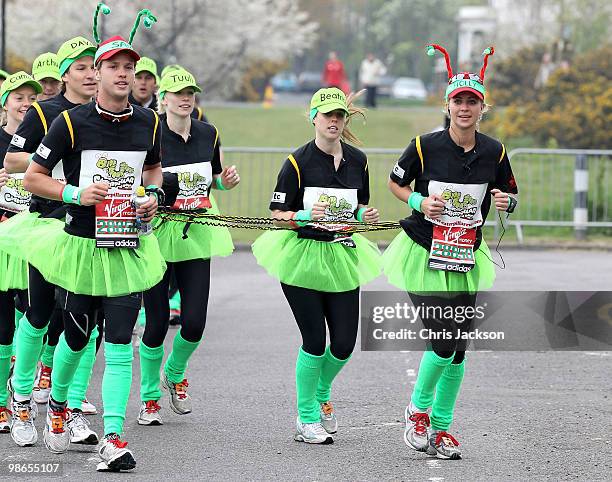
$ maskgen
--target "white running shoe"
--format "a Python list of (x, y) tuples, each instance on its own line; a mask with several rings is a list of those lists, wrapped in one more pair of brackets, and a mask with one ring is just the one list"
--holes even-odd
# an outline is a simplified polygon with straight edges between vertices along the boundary
[(313, 444), (333, 444), (333, 437), (324, 429), (320, 422), (310, 423), (301, 423), (298, 416), (296, 423), (296, 433), (293, 440)]
[(136, 462), (131, 451), (127, 448), (127, 442), (121, 441), (118, 435), (114, 433), (105, 436), (100, 443), (98, 447), (98, 454), (102, 460), (97, 466), (97, 471), (105, 471), (118, 472), (122, 470), (131, 470), (135, 468)]
[(11, 405), (12, 417), (11, 425), (10, 429), (12, 438), (17, 445), (24, 447), (33, 445), (37, 442), (38, 438), (36, 427), (34, 425), (34, 418), (32, 412), (32, 406), (37, 404), (33, 404), (29, 401), (23, 402), (12, 401)]
[(164, 390), (169, 392), (169, 404), (171, 409), (176, 413), (180, 415), (191, 413), (192, 409), (191, 398), (186, 390), (189, 385), (186, 379), (178, 383), (174, 383), (168, 380), (167, 376), (164, 369), (161, 378), (161, 383)]
[(321, 424), (327, 433), (332, 434), (336, 433), (338, 428), (338, 424), (337, 420), (332, 403), (328, 401), (320, 404), (320, 416)]
[(71, 443), (87, 445), (97, 445), (99, 441), (97, 434), (89, 428), (89, 423), (82, 412), (78, 411), (70, 411), (69, 419), (66, 424), (70, 433), (70, 441)]
[(160, 411), (161, 411), (161, 407), (156, 400), (150, 400), (142, 403), (137, 420), (139, 425), (163, 425), (163, 423)]
[(432, 431), (429, 437), (429, 444), (427, 448), (427, 455), (434, 455), (439, 458), (445, 459), (458, 460), (462, 459), (459, 447), (459, 442), (451, 435), (445, 431)]
[(42, 404), (46, 404), (48, 400), (51, 390), (51, 378), (52, 368), (46, 366), (41, 363), (37, 371), (32, 395), (33, 399), (36, 403)]
[(61, 411), (53, 411), (48, 402), (47, 407), (46, 423), (43, 433), (43, 438), (45, 445), (50, 452), (58, 454), (66, 452), (69, 448), (71, 437), (66, 422), (69, 416), (68, 410), (65, 406)]
[(9, 433), (11, 425), (11, 411), (6, 407), (0, 405), (0, 433)]
[(95, 415), (99, 412), (97, 412), (97, 408), (90, 402), (86, 399), (85, 398), (82, 402), (81, 406), (81, 410), (83, 414), (88, 415)]
[(405, 408), (405, 421), (404, 442), (410, 447), (415, 450), (423, 452), (427, 450), (429, 444), (428, 437), (428, 430), (430, 426), (429, 412), (419, 412), (417, 408), (411, 403)]
[[(33, 399), (30, 393), (30, 411), (29, 415), (33, 421), (38, 417), (38, 408), (37, 404)], [(15, 399), (14, 394), (14, 390), (12, 386), (12, 377), (8, 377), (6, 386), (9, 394), (9, 399), (13, 400)]]

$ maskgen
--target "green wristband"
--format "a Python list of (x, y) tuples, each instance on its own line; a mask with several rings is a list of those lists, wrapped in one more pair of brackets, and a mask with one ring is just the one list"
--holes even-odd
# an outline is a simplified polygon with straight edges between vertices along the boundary
[(33, 161), (34, 153), (31, 153), (28, 157), (28, 161), (31, 163)]
[(358, 209), (355, 216), (357, 220), (358, 221), (363, 223), (363, 215), (367, 208), (363, 207), (362, 207)]
[(216, 178), (216, 186), (219, 190), (224, 191), (228, 190), (223, 184), (220, 176)]
[(159, 197), (157, 191), (160, 188), (156, 185), (153, 184), (151, 185), (146, 186), (145, 190), (146, 194), (151, 195), (153, 195), (158, 203), (159, 203)]
[(81, 205), (81, 193), (82, 189), (78, 187), (68, 184), (66, 184), (62, 192), (62, 199), (64, 203), (71, 204)]
[(417, 192), (412, 192), (408, 199), (408, 204), (411, 208), (420, 212), (422, 212), (421, 208), (421, 204), (424, 199), (426, 197)]
[(301, 227), (306, 226), (311, 219), (312, 209), (307, 209), (309, 210), (300, 210), (296, 212), (293, 218), (293, 220), (295, 220), (297, 225)]

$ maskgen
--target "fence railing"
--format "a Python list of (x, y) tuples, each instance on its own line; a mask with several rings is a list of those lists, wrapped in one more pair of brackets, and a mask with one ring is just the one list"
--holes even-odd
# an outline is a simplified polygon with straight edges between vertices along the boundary
[[(515, 149), (509, 153), (519, 188), (519, 205), (506, 224), (516, 229), (518, 241), (522, 243), (524, 236), (524, 227), (573, 227), (578, 237), (583, 237), (589, 229), (612, 228), (611, 150)], [(221, 210), (226, 214), (262, 217), (269, 216), (268, 207), (280, 167), (293, 148), (224, 147), (224, 165), (238, 165), (242, 181), (237, 189), (217, 195)], [(395, 198), (387, 188), (388, 175), (401, 153), (401, 149), (373, 149), (364, 149), (367, 155), (370, 174), (371, 204), (379, 209), (382, 220), (398, 220), (407, 216), (411, 210)], [(499, 236), (500, 224), (493, 208), (486, 223), (494, 229), (495, 237)], [(397, 233), (391, 232), (372, 233), (371, 238), (377, 241), (388, 241)], [(250, 241), (257, 235), (255, 231), (238, 233), (238, 240)], [(576, 169), (577, 163), (587, 169)]]

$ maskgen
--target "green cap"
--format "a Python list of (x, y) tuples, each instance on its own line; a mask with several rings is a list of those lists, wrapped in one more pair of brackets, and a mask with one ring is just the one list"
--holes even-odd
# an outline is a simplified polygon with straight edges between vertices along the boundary
[(174, 93), (191, 86), (195, 92), (201, 92), (201, 88), (197, 84), (194, 76), (186, 70), (181, 68), (171, 71), (162, 77), (159, 89), (159, 95), (162, 99), (166, 92), (172, 92)]
[(346, 96), (340, 89), (333, 87), (320, 89), (312, 97), (310, 105), (310, 120), (313, 120), (317, 112), (328, 113), (337, 110), (343, 110), (347, 115), (350, 114), (346, 102)]
[(59, 65), (56, 54), (49, 52), (47, 52), (37, 56), (32, 65), (32, 76), (37, 82), (45, 78), (52, 78), (61, 82), (61, 77), (59, 73)]
[(177, 70), (184, 69), (183, 67), (177, 64), (171, 64), (164, 67), (161, 73), (161, 77), (163, 78), (166, 74), (172, 71)]
[(94, 57), (96, 50), (96, 46), (84, 37), (75, 37), (63, 43), (57, 53), (57, 59), (59, 66), (59, 70), (60, 76), (63, 76), (73, 62), (81, 57), (90, 56)]
[(0, 70), (0, 78), (7, 79), (10, 74), (7, 72), (1, 69)]
[(40, 84), (27, 73), (23, 71), (19, 71), (7, 77), (0, 87), (0, 105), (4, 106), (7, 98), (11, 91), (25, 85), (29, 85), (34, 88), (36, 94), (40, 94), (43, 90)]
[(445, 94), (446, 101), (462, 92), (470, 92), (474, 94), (483, 101), (487, 92), (482, 82), (475, 80), (476, 74), (467, 73), (463, 73), (453, 77), (453, 78), (447, 88)]
[(157, 67), (156, 63), (153, 59), (146, 57), (141, 57), (139, 61), (136, 64), (135, 70), (135, 74), (145, 71), (150, 73), (155, 76), (157, 82), (159, 85), (160, 80), (157, 73)]

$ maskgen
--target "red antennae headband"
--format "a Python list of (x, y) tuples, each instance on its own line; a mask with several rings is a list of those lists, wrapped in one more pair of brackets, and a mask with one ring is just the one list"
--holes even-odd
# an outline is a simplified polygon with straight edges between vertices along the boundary
[(445, 58), (448, 76), (449, 80), (453, 77), (453, 73), (450, 61), (450, 57), (446, 49), (436, 44), (432, 44), (427, 46), (427, 55), (432, 56), (435, 54), (435, 50), (439, 51), (443, 54)]
[(488, 57), (494, 54), (494, 47), (492, 46), (484, 50), (483, 53), (484, 57), (483, 61), (483, 65), (480, 71), (480, 77), (482, 81), (484, 83), (485, 73), (488, 63)]

